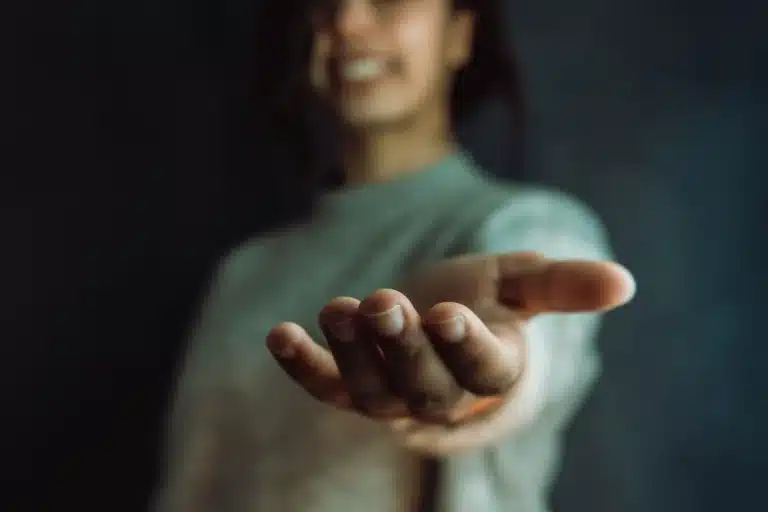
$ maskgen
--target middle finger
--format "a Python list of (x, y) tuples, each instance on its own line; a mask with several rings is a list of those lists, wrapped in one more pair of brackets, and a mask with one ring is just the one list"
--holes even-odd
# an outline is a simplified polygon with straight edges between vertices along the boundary
[(374, 341), (382, 352), (386, 371), (393, 390), (404, 399), (411, 413), (422, 421), (445, 422), (452, 409), (457, 403), (464, 393), (437, 355), (423, 330), (420, 316), (411, 303), (404, 295), (394, 290), (377, 290), (360, 305), (360, 312), (367, 323)]

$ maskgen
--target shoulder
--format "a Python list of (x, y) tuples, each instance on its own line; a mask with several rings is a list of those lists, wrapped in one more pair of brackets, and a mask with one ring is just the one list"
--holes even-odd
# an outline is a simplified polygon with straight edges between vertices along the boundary
[(254, 235), (225, 252), (216, 263), (211, 278), (213, 289), (221, 291), (231, 290), (251, 281), (275, 263), (275, 259), (280, 259), (289, 253), (297, 238), (295, 235), (302, 231), (302, 226), (286, 226), (278, 230), (264, 232)]
[(486, 185), (488, 201), (484, 201), (485, 207), (481, 215), (477, 216), (467, 237), (467, 252), (484, 252), (489, 253), (527, 251), (539, 252), (553, 258), (577, 258), (602, 259), (611, 257), (607, 233), (603, 224), (594, 210), (583, 201), (565, 192), (543, 186), (504, 184), (488, 180)]

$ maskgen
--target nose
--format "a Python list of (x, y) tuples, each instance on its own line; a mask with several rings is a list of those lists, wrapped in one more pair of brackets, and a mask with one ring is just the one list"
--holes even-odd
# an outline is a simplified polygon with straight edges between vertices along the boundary
[(335, 27), (338, 35), (345, 39), (358, 37), (363, 35), (374, 25), (375, 15), (373, 7), (370, 0), (342, 0), (339, 4), (335, 19)]

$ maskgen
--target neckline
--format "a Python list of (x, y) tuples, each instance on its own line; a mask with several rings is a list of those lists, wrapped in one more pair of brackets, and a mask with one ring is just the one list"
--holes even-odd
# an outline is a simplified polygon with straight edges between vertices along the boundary
[(431, 195), (447, 188), (452, 189), (463, 186), (468, 180), (476, 177), (475, 171), (476, 167), (473, 163), (470, 156), (462, 151), (457, 151), (434, 163), (417, 170), (405, 173), (389, 181), (365, 184), (343, 188), (339, 190), (325, 193), (319, 199), (318, 208), (320, 213), (330, 214), (362, 209), (366, 206), (390, 200), (395, 204), (406, 196), (429, 193)]

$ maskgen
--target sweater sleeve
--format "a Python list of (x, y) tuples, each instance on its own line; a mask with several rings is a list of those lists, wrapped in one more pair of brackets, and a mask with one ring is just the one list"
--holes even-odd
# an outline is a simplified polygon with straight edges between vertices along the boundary
[[(238, 431), (241, 422), (234, 417), (244, 406), (245, 394), (235, 386), (225, 381), (219, 367), (221, 346), (211, 342), (226, 333), (227, 292), (233, 280), (231, 267), (225, 259), (218, 268), (187, 341), (186, 352), (171, 399), (171, 407), (166, 426), (166, 445), (161, 484), (152, 498), (151, 512), (217, 512), (226, 501), (229, 487), (237, 483), (227, 468), (233, 465), (232, 451), (245, 449), (248, 437), (246, 433)], [(220, 461), (227, 455), (226, 468)]]

